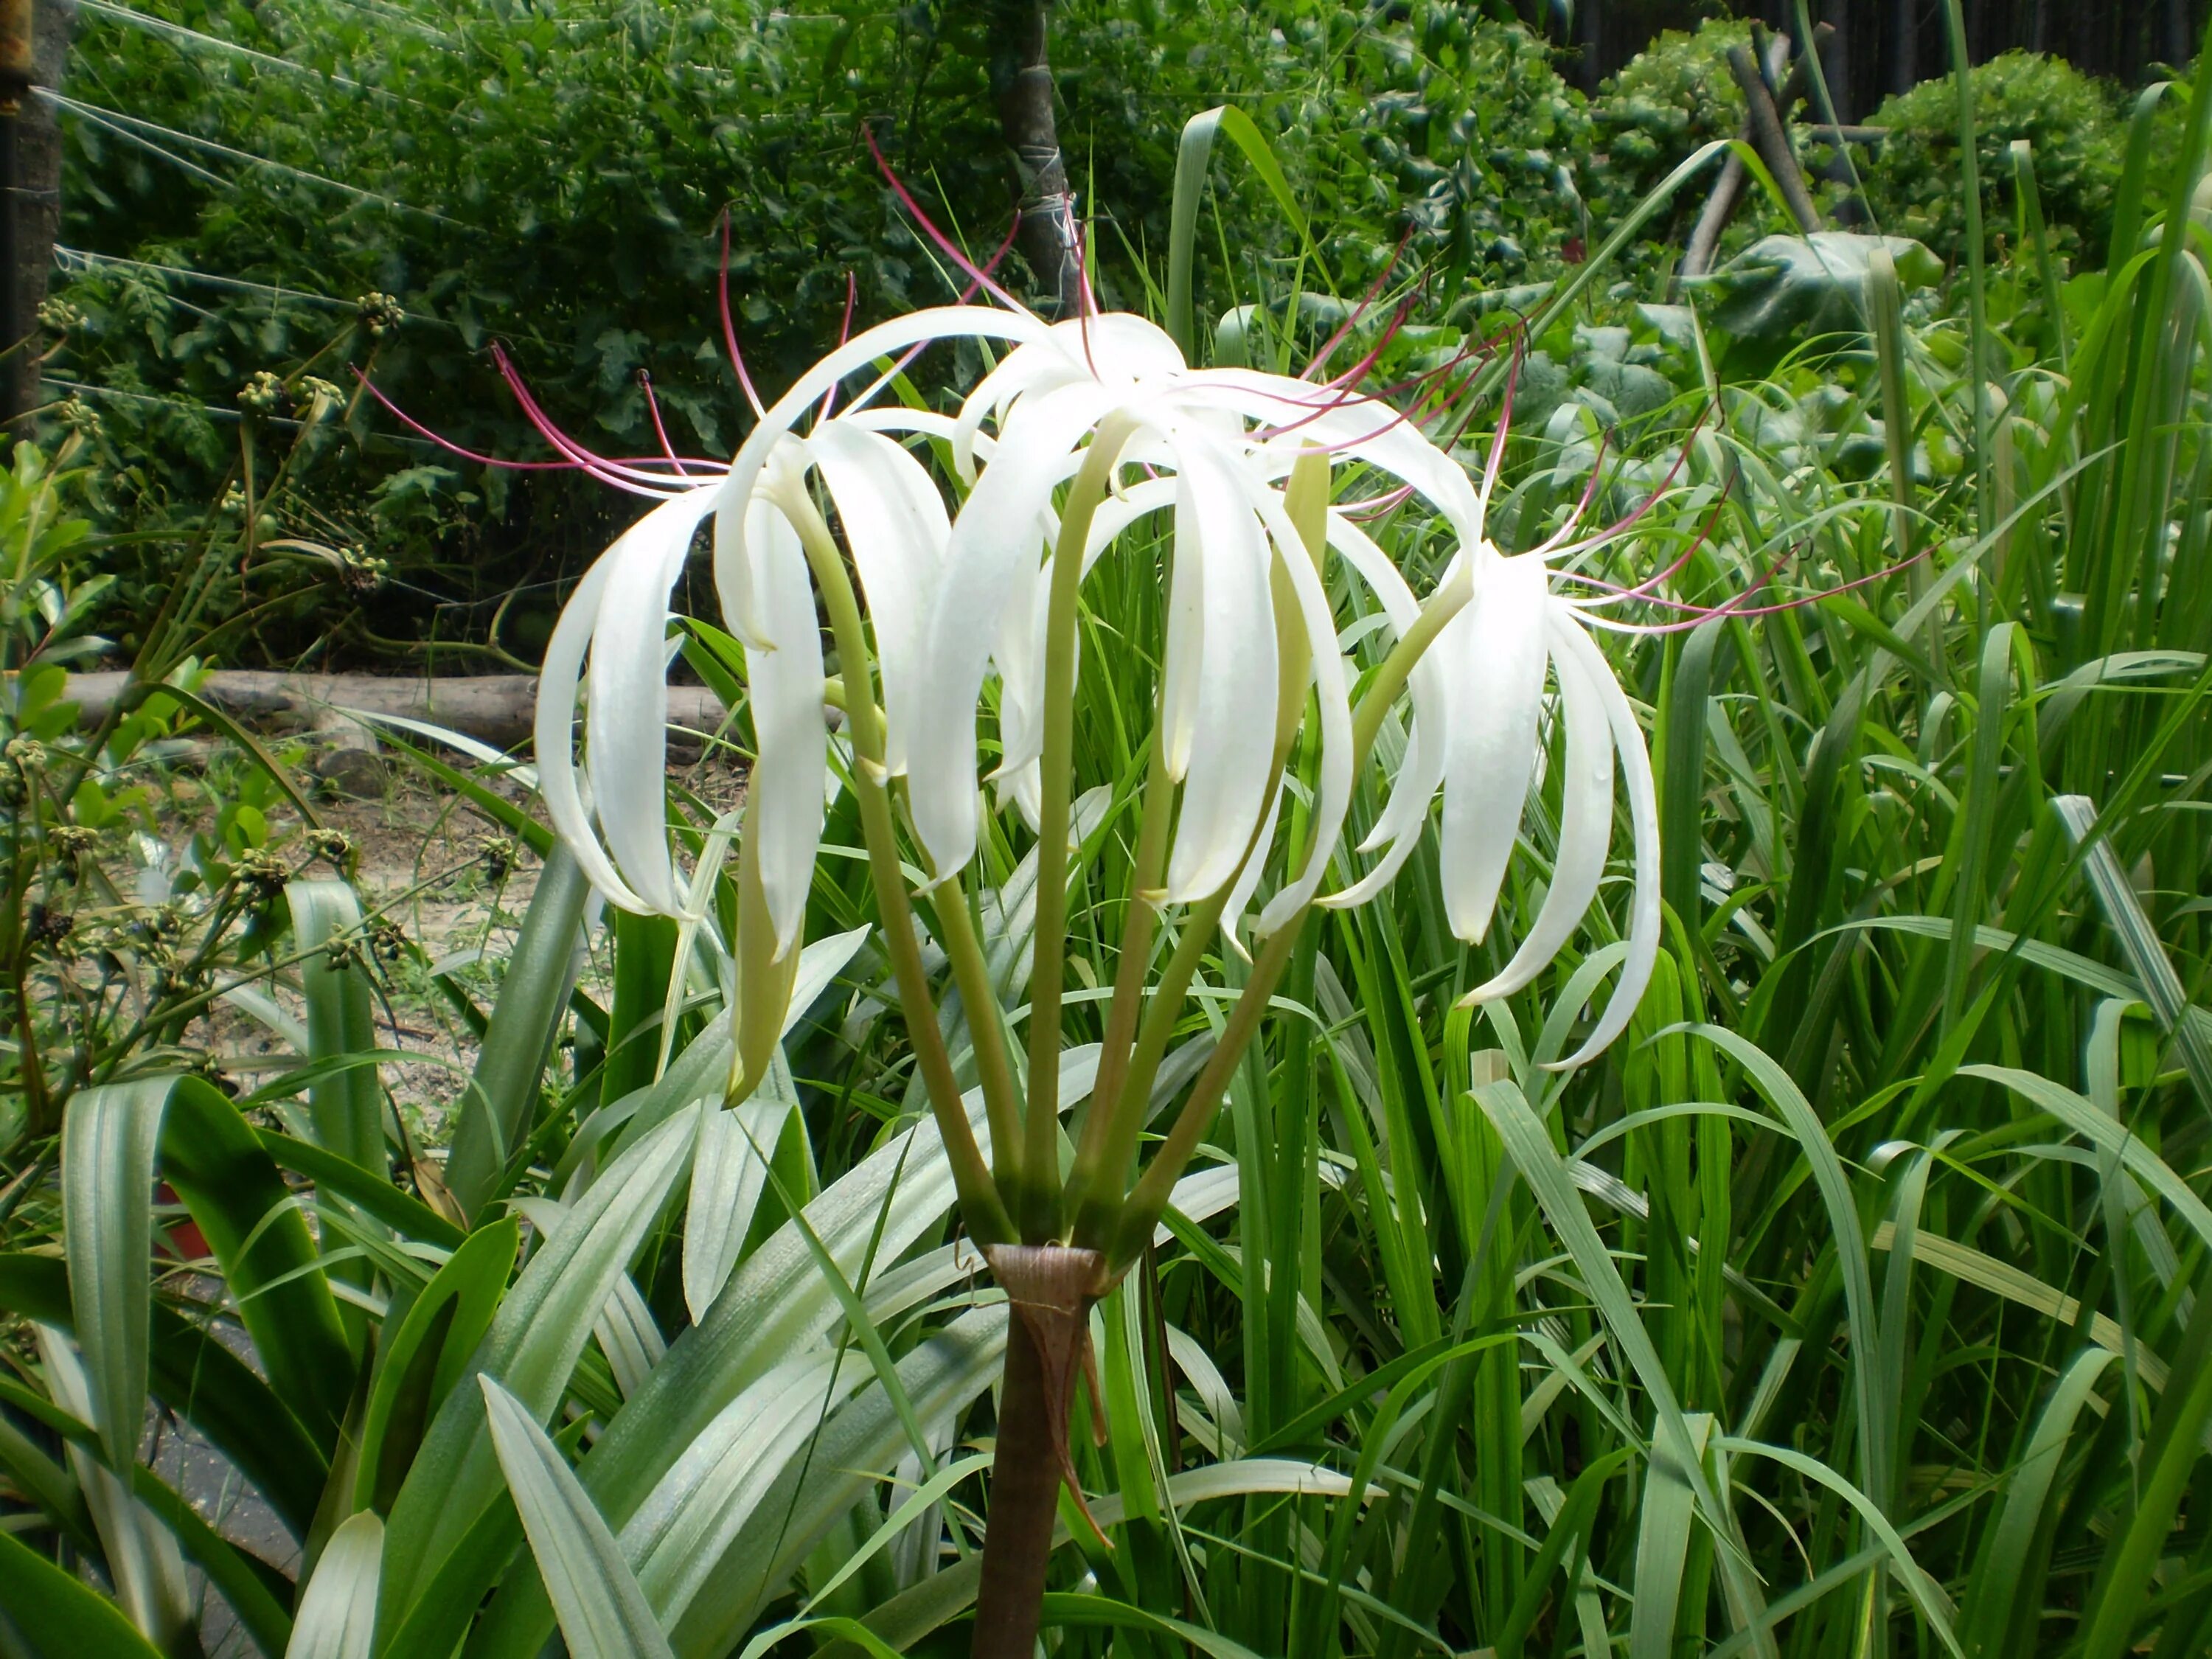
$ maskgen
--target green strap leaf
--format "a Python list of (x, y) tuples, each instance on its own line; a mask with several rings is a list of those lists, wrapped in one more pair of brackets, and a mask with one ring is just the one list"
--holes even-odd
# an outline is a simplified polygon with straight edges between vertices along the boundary
[(116, 1606), (3, 1530), (0, 1530), (0, 1606), (45, 1656), (70, 1656), (72, 1659), (162, 1659), (158, 1650), (147, 1641)]
[(109, 1468), (122, 1474), (132, 1468), (144, 1422), (150, 1306), (151, 1201), (155, 1154), (174, 1079), (150, 1078), (85, 1091), (72, 1101), (64, 1125), (61, 1170), (64, 1241), (74, 1328), (90, 1382), (94, 1421)]
[(590, 885), (566, 847), (557, 844), (549, 854), (512, 949), (476, 1066), (461, 1104), (445, 1174), (446, 1185), (464, 1215), (473, 1217), (498, 1191), (509, 1159), (529, 1132), (544, 1067), (577, 975), (579, 931)]
[(1265, 136), (1243, 110), (1227, 105), (1200, 112), (1187, 122), (1180, 139), (1172, 198), (1166, 328), (1188, 362), (1196, 362), (1193, 305), (1193, 283), (1197, 224), (1216, 134), (1224, 131), (1238, 145), (1309, 251), (1312, 247), (1305, 218)]
[[(627, 1151), (567, 1212), (501, 1302), (469, 1368), (496, 1378), (534, 1413), (551, 1418), (608, 1297), (688, 1168), (696, 1136), (696, 1116), (687, 1113), (665, 1124)], [(470, 1532), (503, 1489), (499, 1468), (488, 1437), (482, 1394), (463, 1384), (456, 1386), (437, 1413), (391, 1513), (381, 1618), (390, 1628), (405, 1617), (446, 1557)]]
[(428, 1425), (460, 1378), (489, 1327), (514, 1267), (520, 1243), (520, 1226), (511, 1217), (489, 1224), (468, 1237), (414, 1300), (396, 1328), (385, 1332), (362, 1429), (355, 1502), (384, 1513), (395, 1502)]
[(493, 1443), (569, 1650), (574, 1659), (674, 1659), (672, 1650), (611, 1532), (568, 1465), (527, 1409), (487, 1376), (480, 1378)]
[(332, 1533), (304, 1590), (284, 1659), (371, 1659), (384, 1538), (383, 1522), (374, 1513), (364, 1510), (352, 1515)]
[[(261, 1377), (202, 1328), (157, 1301), (152, 1308), (149, 1380), (151, 1392), (212, 1443), (270, 1502), (296, 1538), (307, 1534), (328, 1471), (324, 1454)], [(20, 1254), (0, 1254), (0, 1310), (75, 1333), (66, 1265), (59, 1258)]]
[[(301, 963), (311, 1060), (369, 1053), (377, 1048), (361, 905), (351, 886), (342, 880), (294, 880), (285, 889), (297, 946), (307, 954)], [(386, 1170), (382, 1091), (374, 1066), (347, 1066), (309, 1085), (310, 1117), (319, 1144), (368, 1170)]]

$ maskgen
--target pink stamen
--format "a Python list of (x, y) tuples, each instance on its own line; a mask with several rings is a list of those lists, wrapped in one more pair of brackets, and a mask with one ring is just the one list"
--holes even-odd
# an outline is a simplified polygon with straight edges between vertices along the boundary
[(964, 252), (934, 225), (892, 168), (877, 141), (869, 123), (862, 121), (860, 130), (879, 170), (900, 202), (936, 246), (974, 279), (976, 285), (1008, 307), (1019, 312), (1027, 309), (991, 279), (988, 270), (975, 266)]
[[(864, 407), (892, 380), (903, 373), (932, 343), (924, 340), (910, 347), (894, 362), (890, 370), (870, 386), (854, 404), (854, 409)], [(1020, 216), (1018, 210), (1005, 238), (984, 268), (985, 272), (995, 270), (1013, 246), (1020, 222)], [(964, 305), (969, 302), (978, 290), (978, 283), (971, 281), (961, 292), (956, 303)]]
[[(1630, 624), (1595, 617), (1585, 617), (1589, 625), (1613, 632), (1639, 635), (1661, 635), (1687, 630), (1717, 617), (1758, 617), (1803, 608), (1898, 574), (1928, 556), (1926, 549), (1905, 560), (1836, 586), (1763, 606), (1752, 606), (1742, 604), (1766, 586), (1781, 561), (1735, 600), (1708, 609), (1684, 606), (1698, 613), (1680, 622), (1657, 624)], [(1680, 602), (1652, 601), (1674, 605)]]
[(718, 282), (718, 299), (725, 345), (744, 394), (757, 418), (764, 416), (765, 409), (751, 380), (734, 330), (729, 290), (731, 229), (729, 211), (726, 206), (720, 217), (720, 252)]
[(1346, 517), (1358, 523), (1383, 517), (1415, 495), (1413, 485), (1403, 484), (1375, 497), (1350, 503), (1340, 509)]
[(634, 493), (663, 498), (668, 496), (667, 480), (614, 459), (600, 456), (568, 437), (538, 404), (501, 345), (495, 342), (491, 350), (499, 370), (527, 419), (546, 441), (587, 473), (615, 487)]
[[(849, 342), (856, 301), (857, 289), (854, 274), (849, 270), (846, 274), (847, 291), (838, 342), (840, 348)], [(834, 383), (824, 393), (817, 419), (825, 421), (830, 418), (835, 405), (838, 386)]]
[(1656, 594), (1657, 586), (1680, 573), (1710, 538), (1727, 499), (1725, 491), (1684, 552), (1667, 567), (1631, 586), (1581, 572), (1559, 572), (1562, 579), (1573, 580), (1602, 590), (1612, 597), (1573, 603), (1590, 605), (1608, 604), (1622, 599), (1638, 599), (1673, 608), (1692, 608)]
[(577, 471), (581, 464), (569, 459), (550, 461), (522, 461), (505, 459), (479, 453), (456, 444), (410, 416), (378, 387), (368, 376), (356, 368), (351, 370), (357, 380), (384, 409), (414, 433), (445, 451), (474, 463), (507, 471)]
[(676, 453), (665, 425), (657, 399), (653, 392), (649, 372), (641, 367), (637, 373), (637, 380), (645, 398), (653, 423), (667, 461), (679, 476), (687, 476), (684, 461)]
[[(1702, 414), (1660, 486), (1642, 503), (1615, 525), (1577, 544), (1547, 544), (1540, 550), (1546, 556), (1571, 557), (1595, 549), (1625, 532), (1661, 501), (1686, 464), (1692, 447), (1705, 419)], [(1723, 500), (1735, 482), (1732, 476), (1723, 491)]]
[(1359, 303), (1325, 342), (1297, 378), (1310, 379), (1322, 368), (1336, 349), (1374, 304), (1409, 245), (1414, 228), (1410, 222), (1387, 264), (1370, 285)]

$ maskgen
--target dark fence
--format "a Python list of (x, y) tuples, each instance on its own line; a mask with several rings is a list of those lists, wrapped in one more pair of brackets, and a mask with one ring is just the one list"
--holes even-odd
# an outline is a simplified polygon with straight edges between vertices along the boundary
[[(2058, 54), (2083, 70), (2133, 83), (2160, 64), (2177, 66), (2191, 60), (2204, 33), (2212, 0), (1965, 0), (1963, 10), (1969, 51), (1976, 63), (2015, 48)], [(1887, 95), (1945, 70), (1948, 64), (1945, 0), (1808, 0), (1813, 21), (1832, 23), (1838, 31), (1824, 61), (1844, 120), (1865, 114)], [(1733, 11), (1795, 32), (1796, 0), (1741, 0), (1732, 7), (1705, 0), (1577, 0), (1573, 27), (1579, 57), (1574, 71), (1587, 88), (1622, 66), (1663, 28), (1692, 28), (1699, 18)]]

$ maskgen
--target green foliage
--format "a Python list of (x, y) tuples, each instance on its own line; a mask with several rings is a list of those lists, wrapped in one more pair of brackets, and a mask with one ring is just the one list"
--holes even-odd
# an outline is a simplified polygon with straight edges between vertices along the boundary
[[(1971, 72), (1985, 232), (1991, 250), (2011, 235), (2012, 142), (2029, 141), (2046, 219), (2060, 248), (2080, 259), (2102, 260), (2109, 230), (2125, 141), (2114, 90), (2057, 58), (2014, 50), (2002, 54)], [(1869, 119), (1891, 133), (1861, 164), (1870, 204), (1885, 230), (1923, 242), (1948, 262), (1963, 252), (1964, 211), (1959, 188), (1957, 94), (1950, 79), (1939, 77), (1886, 100)]]
[[(1547, 891), (1566, 764), (1553, 743), (1539, 811), (1487, 942), (1462, 949), (1443, 918), (1432, 849), (1375, 903), (1314, 921), (1219, 1116), (1139, 1268), (1099, 1307), (1097, 1397), (1076, 1407), (1073, 1466), (1113, 1549), (1071, 1527), (1055, 1554), (1047, 1650), (1093, 1654), (2200, 1652), (2212, 1555), (2197, 1500), (2212, 1412), (2212, 550), (2202, 251), (2186, 191), (2212, 146), (2212, 70), (2150, 164), (2129, 242), (2153, 253), (2060, 287), (2026, 249), (2003, 249), (1977, 307), (2002, 341), (1899, 295), (1869, 246), (1872, 343), (1802, 342), (1757, 381), (1717, 382), (1698, 314), (1644, 303), (1615, 319), (1527, 292), (1526, 359), (1490, 532), (1509, 550), (1643, 508), (1632, 532), (1574, 570), (1684, 606), (1755, 599), (1687, 631), (1621, 636), (1612, 656), (1649, 727), (1660, 782), (1669, 948), (1628, 1037), (1571, 1073), (1547, 1069), (1570, 1048), (1621, 948), (1599, 924), (1514, 997), (1475, 1006)], [(817, 988), (781, 1036), (774, 1109), (713, 1112), (732, 1042), (713, 928), (690, 964), (649, 928), (599, 927), (592, 979), (571, 984), (583, 906), (555, 890), (517, 943), (452, 1140), (479, 1147), (464, 1206), (449, 1212), (431, 1160), (357, 1154), (385, 1057), (350, 1054), (347, 985), (327, 948), (206, 958), (303, 991), (337, 1016), (300, 1031), (267, 1112), (166, 1073), (190, 1060), (162, 1024), (176, 1003), (127, 1002), (146, 1022), (69, 1107), (2, 1122), (0, 1605), (40, 1650), (139, 1652), (168, 1565), (188, 1557), (273, 1656), (295, 1615), (301, 1650), (532, 1658), (559, 1631), (574, 1650), (749, 1656), (810, 1630), (841, 1651), (959, 1652), (986, 1510), (989, 1399), (1007, 1316), (952, 1222), (949, 1176), (857, 858), (825, 859), (806, 936)], [(104, 825), (85, 860), (118, 858), (139, 749), (70, 750), (53, 657), (100, 614), (71, 596), (98, 552), (58, 468), (19, 449), (5, 492), (11, 950), (33, 897), (69, 890), (56, 831)], [(133, 1401), (188, 1420), (270, 1499), (303, 1551), (298, 1583), (226, 1542), (144, 1466), (119, 1453)], [(1076, 714), (1076, 781), (1099, 805), (1098, 859), (1126, 875), (1153, 680), (1086, 677)], [(974, 877), (975, 921), (1005, 1010), (1026, 1007), (1035, 862), (997, 819)], [(224, 781), (229, 827), (179, 865), (193, 927), (224, 913), (279, 786), (258, 768)], [(1083, 590), (1085, 625), (1156, 661), (1163, 632), (1157, 572), (1109, 561)], [(32, 1095), (22, 1010), (77, 1007), (53, 969), (17, 954), (0, 963), (14, 1047), (0, 1097)], [(1202, 1057), (1250, 968), (1207, 935), (1176, 1051)], [(1211, 294), (1251, 307), (1245, 338), (1260, 352), (1310, 298), (1286, 264)], [(1368, 522), (1418, 587), (1446, 543), (1417, 505)], [(151, 1154), (209, 1243), (185, 1275), (143, 1164)], [(1103, 1003), (1071, 997), (1060, 1033), (1075, 1110)], [(1394, 343), (1378, 378), (1445, 361), (1468, 342), (1449, 322)], [(648, 1066), (612, 1018), (701, 1001)], [(1076, 979), (1115, 980), (1116, 928), (1078, 925), (1066, 945)], [(441, 774), (484, 811), (516, 814), (501, 770)], [(1371, 672), (1382, 636), (1334, 588), (1354, 668)], [(1243, 168), (1217, 159), (1224, 242), (1250, 210)], [(963, 1085), (975, 1080), (966, 1020), (932, 961)], [(372, 1086), (337, 1091), (349, 1110), (313, 1110), (317, 1088), (356, 1065)], [(696, 851), (713, 815), (673, 790), (680, 839)], [(827, 844), (856, 850), (849, 789), (829, 810)], [(1316, 212), (1316, 240), (1345, 252), (1368, 234)], [(259, 1343), (266, 1383), (210, 1334)], [(1610, 608), (1625, 621), (1672, 621), (1663, 605)], [(1383, 807), (1364, 780), (1353, 838)], [(1613, 913), (1625, 917), (1626, 858), (1614, 860)]]
[[(603, 491), (560, 473), (490, 471), (428, 444), (358, 393), (348, 369), (366, 371), (408, 413), (475, 453), (540, 460), (549, 453), (488, 360), (498, 340), (555, 418), (605, 453), (659, 453), (644, 375), (679, 452), (726, 457), (745, 420), (715, 315), (720, 217), (728, 214), (733, 318), (756, 380), (769, 395), (836, 337), (852, 282), (858, 324), (952, 298), (959, 280), (902, 212), (867, 152), (864, 125), (931, 211), (981, 254), (1006, 226), (1012, 173), (989, 98), (987, 9), (946, 1), (892, 11), (556, 6), (459, 9), (429, 0), (382, 17), (330, 0), (278, 11), (214, 0), (152, 0), (133, 12), (87, 11), (72, 70), (64, 240), (72, 246), (54, 374), (103, 389), (86, 395), (105, 424), (104, 501), (118, 518), (192, 528), (223, 489), (240, 389), (267, 370), (294, 394), (310, 374), (341, 387), (346, 419), (321, 438), (314, 502), (278, 515), (277, 529), (404, 580), (360, 584), (308, 617), (270, 617), (271, 647), (362, 654), (432, 637), (534, 657), (551, 624), (556, 583), (609, 539), (615, 520)], [(1584, 118), (1538, 40), (1466, 8), (1425, 0), (1402, 21), (1354, 3), (1160, 7), (1142, 0), (1089, 0), (1056, 9), (1051, 36), (1062, 145), (1093, 226), (1091, 246), (1105, 303), (1143, 308), (1146, 264), (1164, 251), (1179, 113), (1230, 99), (1246, 110), (1316, 191), (1331, 278), (1364, 288), (1412, 233), (1402, 273), (1431, 264), (1475, 287), (1521, 279), (1585, 233), (1573, 174)], [(1214, 315), (1249, 295), (1296, 247), (1256, 185), (1223, 183), (1219, 238), (1198, 261), (1201, 310)], [(981, 364), (969, 351), (915, 366), (922, 384), (962, 384)], [(144, 555), (149, 584), (173, 567)]]
[(1708, 18), (1693, 31), (1666, 30), (1604, 85), (1589, 106), (1592, 152), (1588, 192), (1602, 221), (1610, 223), (1646, 195), (1674, 165), (1707, 142), (1737, 138), (1744, 119), (1743, 99), (1725, 61), (1729, 47), (1751, 44), (1750, 25), (1732, 20)]

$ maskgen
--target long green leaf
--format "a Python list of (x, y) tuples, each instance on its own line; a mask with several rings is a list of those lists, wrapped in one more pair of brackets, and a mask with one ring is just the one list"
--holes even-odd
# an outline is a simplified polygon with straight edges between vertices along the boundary
[(527, 1134), (541, 1090), (543, 1072), (578, 973), (579, 930), (590, 885), (566, 847), (556, 845), (550, 853), (511, 950), (474, 1070), (459, 1107), (444, 1180), (461, 1212), (472, 1218), (498, 1188), (509, 1160)]
[(493, 1442), (544, 1581), (551, 1595), (568, 1651), (577, 1659), (673, 1659), (672, 1650), (610, 1529), (570, 1468), (522, 1404), (488, 1376), (480, 1377)]
[(366, 1510), (349, 1516), (331, 1535), (303, 1591), (284, 1659), (372, 1659), (376, 1606), (385, 1534), (381, 1520)]
[(46, 1659), (162, 1659), (159, 1650), (142, 1636), (115, 1605), (16, 1539), (12, 1533), (0, 1529), (0, 1607), (38, 1646)]

